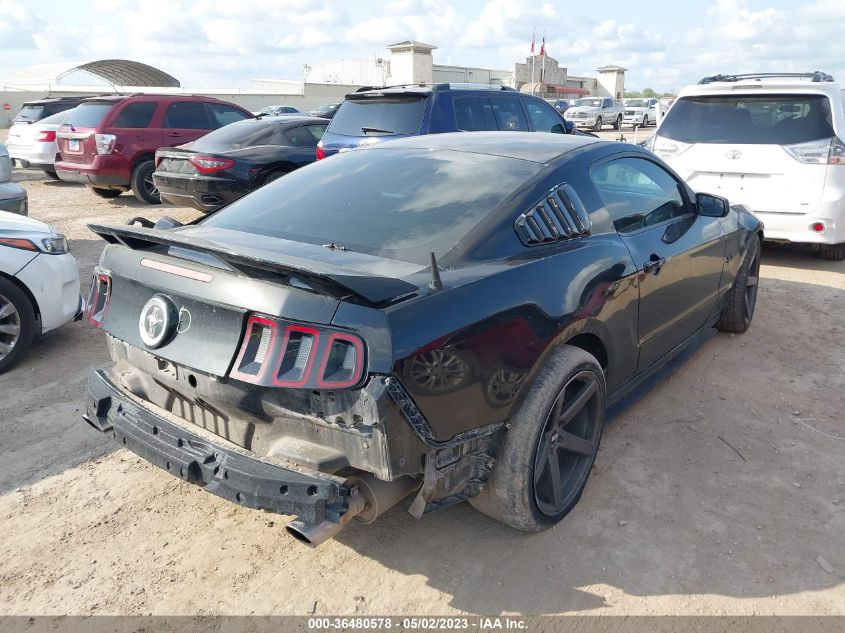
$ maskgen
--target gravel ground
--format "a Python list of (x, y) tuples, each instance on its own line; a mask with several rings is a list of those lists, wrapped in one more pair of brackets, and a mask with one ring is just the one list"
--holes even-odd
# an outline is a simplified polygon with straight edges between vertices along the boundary
[[(606, 430), (594, 473), (578, 508), (557, 528), (533, 536), (515, 532), (461, 505), (415, 520), (397, 507), (371, 526), (354, 526), (318, 550), (308, 550), (284, 534), (285, 518), (234, 506), (155, 469), (81, 422), (87, 369), (109, 362), (101, 334), (78, 322), (40, 338), (25, 361), (0, 379), (0, 614), (309, 614), (316, 606), (316, 614), (575, 613), (614, 614), (845, 614), (845, 425), (842, 418), (845, 401), (845, 263), (821, 261), (806, 249), (766, 246), (755, 323), (745, 336), (715, 335), (614, 419)], [(143, 207), (129, 194), (106, 202), (80, 187), (46, 180), (34, 172), (18, 171), (15, 177), (29, 189), (32, 216), (55, 225), (68, 235), (86, 286), (103, 244), (85, 228), (90, 221), (123, 222), (132, 215), (194, 217), (188, 209)]]

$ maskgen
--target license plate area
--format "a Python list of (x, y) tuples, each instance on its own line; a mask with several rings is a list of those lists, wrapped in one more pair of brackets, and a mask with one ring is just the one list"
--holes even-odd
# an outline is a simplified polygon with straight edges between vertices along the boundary
[(68, 151), (73, 152), (79, 153), (81, 151), (80, 142), (78, 139), (68, 139)]

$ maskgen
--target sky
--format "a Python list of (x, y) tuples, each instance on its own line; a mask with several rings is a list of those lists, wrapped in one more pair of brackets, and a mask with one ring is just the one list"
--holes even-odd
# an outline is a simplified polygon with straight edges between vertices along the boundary
[(0, 0), (0, 80), (32, 64), (79, 62), (108, 58), (126, 58), (150, 64), (178, 78), (183, 86), (202, 88), (249, 88), (252, 78), (302, 79), (303, 65), (338, 59), (370, 59), (387, 55), (386, 45), (411, 38), (435, 45), (434, 63), (509, 69), (527, 57), (533, 30), (538, 42), (546, 32), (546, 51), (573, 75), (594, 76), (594, 69), (607, 63), (627, 67), (626, 88), (674, 91), (709, 74), (763, 71), (825, 71), (845, 80), (845, 0), (661, 0), (601, 0), (594, 2), (496, 0), (93, 0)]

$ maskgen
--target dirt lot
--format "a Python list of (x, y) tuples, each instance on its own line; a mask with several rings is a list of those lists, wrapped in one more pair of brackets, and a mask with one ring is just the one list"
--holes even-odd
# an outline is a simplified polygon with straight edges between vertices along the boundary
[[(606, 430), (595, 470), (580, 505), (561, 526), (531, 537), (508, 529), (462, 505), (416, 520), (396, 508), (372, 526), (354, 526), (318, 550), (308, 550), (285, 535), (284, 518), (231, 505), (153, 468), (81, 422), (87, 370), (108, 360), (102, 335), (81, 323), (69, 325), (38, 340), (28, 359), (0, 380), (0, 614), (298, 614), (315, 613), (367, 614), (442, 613), (749, 614), (845, 614), (845, 423), (845, 263), (824, 262), (800, 248), (766, 247), (756, 321), (743, 336), (715, 335), (662, 381), (614, 418)], [(17, 172), (30, 194), (32, 216), (58, 226), (69, 238), (86, 282), (103, 245), (84, 228), (87, 221), (122, 222), (133, 215), (193, 217), (187, 209), (141, 207), (129, 194), (104, 202), (78, 186), (47, 181), (30, 172)]]

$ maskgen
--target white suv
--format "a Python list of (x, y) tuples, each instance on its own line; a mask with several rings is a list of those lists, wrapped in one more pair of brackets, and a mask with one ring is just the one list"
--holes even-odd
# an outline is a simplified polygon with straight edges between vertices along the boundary
[(819, 244), (820, 257), (836, 260), (845, 259), (845, 142), (845, 87), (824, 72), (716, 76), (704, 78), (697, 85), (686, 87), (663, 119), (648, 148), (670, 164), (693, 189), (722, 195), (733, 203), (747, 205), (764, 223), (766, 240)]

